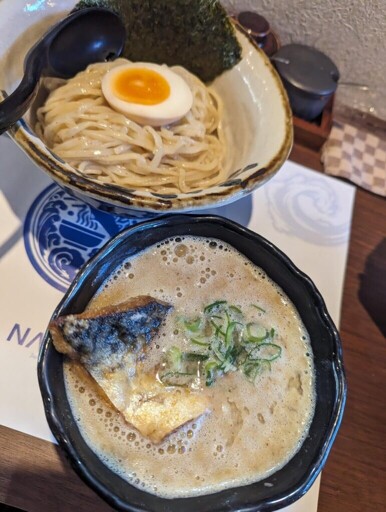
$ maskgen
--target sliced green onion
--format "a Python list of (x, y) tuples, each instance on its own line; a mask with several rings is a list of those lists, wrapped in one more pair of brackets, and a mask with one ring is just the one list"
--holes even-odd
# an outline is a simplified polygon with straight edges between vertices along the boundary
[(206, 384), (208, 387), (212, 385), (214, 385), (213, 384), (215, 380), (215, 371), (219, 368), (217, 363), (213, 361), (211, 361), (206, 363), (204, 369), (206, 377)]
[(174, 372), (170, 371), (160, 376), (160, 380), (164, 383), (168, 385), (175, 386), (187, 386), (191, 384), (197, 377), (197, 373), (181, 372)]
[(228, 348), (232, 343), (233, 346), (233, 334), (235, 329), (238, 325), (242, 326), (243, 325), (239, 322), (235, 322), (235, 321), (229, 323), (225, 334), (225, 344)]
[(252, 382), (254, 382), (256, 378), (259, 371), (259, 364), (253, 363), (246, 363), (243, 367), (243, 371), (248, 380)]
[(217, 347), (212, 346), (212, 350), (213, 354), (218, 360), (221, 364), (224, 363), (225, 359), (225, 355), (220, 352), (217, 348)]
[(241, 347), (236, 356), (237, 357), (237, 361), (238, 367), (242, 367), (246, 362), (248, 359), (248, 352), (242, 347)]
[(206, 354), (202, 354), (191, 352), (187, 352), (189, 353), (184, 353), (183, 359), (187, 361), (196, 361), (196, 362), (208, 360), (207, 359), (210, 357)]
[(241, 353), (243, 349), (240, 345), (234, 343), (228, 347), (226, 352), (225, 357), (230, 359), (233, 361), (237, 360), (236, 359)]
[(237, 366), (236, 366), (229, 360), (225, 360), (221, 366), (221, 368), (224, 373), (228, 373), (230, 370), (235, 371), (237, 370)]
[(223, 327), (217, 324), (212, 320), (210, 322), (215, 329), (215, 335), (217, 338), (218, 334), (221, 334), (224, 338), (226, 334), (221, 328), (221, 327)]
[(255, 323), (250, 323), (246, 325), (247, 336), (247, 340), (245, 341), (252, 343), (260, 343), (267, 338), (267, 330), (259, 324)]
[(261, 370), (264, 370), (264, 368), (267, 368), (267, 370), (271, 371), (271, 365), (270, 361), (266, 360), (261, 360), (260, 362), (260, 366)]
[(176, 371), (180, 370), (182, 362), (182, 354), (181, 350), (177, 347), (173, 346), (167, 351), (166, 356), (168, 363), (168, 365), (173, 369), (171, 370)]
[(279, 345), (271, 343), (260, 343), (250, 354), (250, 359), (270, 361), (274, 361), (276, 359), (281, 356), (282, 349)]
[(218, 367), (218, 363), (214, 361), (209, 361), (205, 364), (204, 369), (204, 371), (209, 372), (207, 371), (212, 371), (213, 369), (217, 369)]
[(192, 321), (184, 320), (184, 325), (185, 329), (191, 332), (195, 333), (199, 331), (201, 326), (201, 322), (202, 322), (201, 318), (198, 318)]
[[(191, 344), (192, 351), (181, 352), (179, 348), (173, 347), (166, 353), (163, 365), (163, 374), (160, 378), (169, 385), (184, 386), (194, 385), (199, 386), (202, 378), (207, 386), (213, 385), (217, 378), (231, 371), (242, 371), (251, 382), (255, 382), (257, 375), (266, 370), (271, 370), (271, 362), (275, 360), (281, 356), (282, 348), (273, 342), (275, 338), (275, 328), (264, 328), (260, 323), (256, 322), (245, 323), (242, 310), (238, 306), (228, 304), (226, 300), (220, 300), (208, 305), (204, 308), (204, 314), (194, 319), (179, 318), (180, 325), (185, 328), (185, 334)], [(260, 311), (265, 312), (260, 306), (250, 304)]]
[(209, 347), (210, 345), (211, 344), (207, 341), (207, 338), (199, 338), (195, 337), (197, 338), (191, 338), (190, 341), (192, 343), (195, 345), (205, 347)]
[(251, 304), (251, 306), (264, 313), (266, 313), (266, 310), (265, 310), (259, 306), (255, 304)]
[(207, 305), (204, 309), (204, 313), (209, 313), (220, 306), (225, 304), (228, 302), (225, 300), (218, 300), (220, 301), (216, 301), (211, 304)]

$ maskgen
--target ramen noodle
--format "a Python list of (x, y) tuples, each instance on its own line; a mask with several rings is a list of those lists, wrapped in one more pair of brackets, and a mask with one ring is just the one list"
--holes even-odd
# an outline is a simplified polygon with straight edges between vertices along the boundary
[(100, 183), (112, 184), (131, 189), (164, 193), (180, 193), (209, 187), (225, 180), (227, 176), (225, 165), (227, 159), (225, 142), (222, 126), (223, 104), (215, 91), (204, 84), (195, 76), (182, 67), (176, 66), (169, 68), (182, 77), (189, 86), (193, 95), (193, 105), (184, 117), (173, 124), (157, 127), (139, 124), (111, 108), (102, 94), (101, 81), (107, 72), (113, 68), (129, 62), (123, 58), (112, 62), (92, 64), (84, 71), (58, 86), (58, 79), (46, 79), (45, 84), (48, 89), (52, 89), (44, 105), (37, 110), (36, 132), (51, 150), (85, 176)]

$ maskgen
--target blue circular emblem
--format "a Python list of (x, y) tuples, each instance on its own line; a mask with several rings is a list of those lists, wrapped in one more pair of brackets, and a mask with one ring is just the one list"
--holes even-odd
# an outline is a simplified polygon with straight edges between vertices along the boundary
[(24, 241), (27, 254), (33, 266), (40, 276), (57, 289), (64, 292), (72, 281), (81, 266), (91, 257), (112, 237), (123, 229), (151, 217), (148, 213), (140, 217), (121, 217), (95, 209), (80, 200), (75, 198), (59, 187), (54, 184), (43, 190), (33, 203), (29, 209), (24, 226)]

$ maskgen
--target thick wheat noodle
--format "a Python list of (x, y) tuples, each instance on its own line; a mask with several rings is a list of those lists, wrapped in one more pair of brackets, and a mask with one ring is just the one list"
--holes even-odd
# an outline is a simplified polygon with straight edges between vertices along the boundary
[(36, 130), (51, 150), (74, 167), (82, 174), (94, 180), (126, 187), (162, 193), (188, 192), (214, 185), (227, 179), (224, 167), (226, 146), (221, 127), (222, 111), (222, 102), (216, 93), (207, 87), (196, 77), (182, 67), (174, 66), (172, 70), (183, 77), (193, 92), (193, 104), (191, 110), (180, 121), (166, 127), (155, 128), (138, 124), (112, 109), (104, 99), (101, 89), (101, 79), (110, 68), (129, 62), (122, 58), (113, 62), (93, 64), (60, 86), (46, 78), (46, 85), (51, 91), (44, 105), (38, 109)]

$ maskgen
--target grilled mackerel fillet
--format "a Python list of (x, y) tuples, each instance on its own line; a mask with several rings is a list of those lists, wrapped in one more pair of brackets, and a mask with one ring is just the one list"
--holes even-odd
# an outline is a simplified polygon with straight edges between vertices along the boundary
[(167, 387), (158, 382), (154, 374), (143, 373), (139, 371), (138, 361), (158, 331), (162, 323), (172, 306), (148, 296), (139, 296), (117, 305), (104, 308), (94, 311), (88, 310), (80, 314), (62, 316), (51, 322), (49, 328), (56, 349), (71, 358), (79, 361), (95, 380), (111, 402), (123, 415), (125, 419), (143, 435), (155, 443), (159, 443), (169, 434), (184, 424), (202, 415), (208, 407), (207, 399), (197, 392)]

